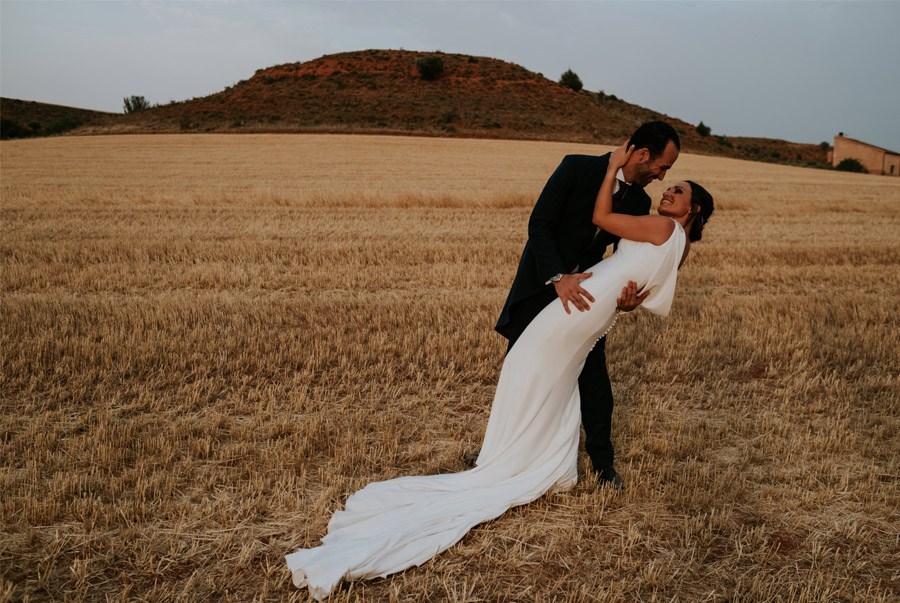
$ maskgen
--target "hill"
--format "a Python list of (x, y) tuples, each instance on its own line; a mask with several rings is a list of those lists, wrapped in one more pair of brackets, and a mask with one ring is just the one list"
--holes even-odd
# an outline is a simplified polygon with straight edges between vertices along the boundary
[[(825, 149), (812, 145), (773, 140), (700, 135), (694, 125), (600, 92), (575, 91), (518, 65), (493, 58), (444, 53), (427, 53), (399, 50), (366, 50), (324, 56), (304, 63), (289, 63), (258, 70), (253, 76), (210, 96), (159, 106), (140, 113), (89, 122), (82, 133), (227, 132), (343, 132), (545, 140), (613, 144), (623, 141), (640, 123), (660, 118), (672, 123), (681, 136), (684, 149), (689, 152), (804, 165), (826, 165)], [(445, 73), (432, 81), (422, 79), (416, 63), (428, 55), (442, 59)]]
[(0, 134), (3, 138), (18, 138), (58, 134), (73, 130), (80, 127), (110, 122), (115, 119), (115, 114), (91, 110), (25, 100), (2, 98), (0, 102), (0, 115), (2, 119)]

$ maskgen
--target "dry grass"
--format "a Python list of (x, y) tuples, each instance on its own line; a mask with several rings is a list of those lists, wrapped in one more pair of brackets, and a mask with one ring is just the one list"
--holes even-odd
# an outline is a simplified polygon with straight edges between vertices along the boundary
[[(2, 142), (0, 273), (0, 455), (0, 600), (278, 601), (307, 599), (290, 585), (283, 554), (318, 541), (333, 510), (351, 493), (373, 479), (461, 470), (463, 454), (479, 446), (504, 345), (491, 329), (515, 270), (531, 205), (553, 167), (566, 152), (597, 152), (597, 148), (567, 144), (339, 136), (129, 136)], [(610, 366), (618, 401), (614, 431), (626, 491), (613, 495), (586, 478), (571, 492), (544, 497), (474, 530), (459, 544), (426, 564), (387, 579), (351, 584), (332, 600), (395, 601), (824, 601), (895, 600), (900, 594), (898, 425), (900, 413), (900, 180), (684, 155), (670, 177), (692, 177), (711, 189), (720, 207), (684, 272), (672, 317), (665, 323), (643, 314), (622, 319), (610, 335)]]

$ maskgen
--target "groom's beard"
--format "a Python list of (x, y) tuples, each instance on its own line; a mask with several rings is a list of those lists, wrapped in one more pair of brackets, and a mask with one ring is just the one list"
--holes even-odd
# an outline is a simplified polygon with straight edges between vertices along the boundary
[(646, 164), (640, 164), (636, 165), (632, 183), (642, 188), (644, 188), (653, 181), (656, 177), (652, 172), (652, 170), (649, 160)]

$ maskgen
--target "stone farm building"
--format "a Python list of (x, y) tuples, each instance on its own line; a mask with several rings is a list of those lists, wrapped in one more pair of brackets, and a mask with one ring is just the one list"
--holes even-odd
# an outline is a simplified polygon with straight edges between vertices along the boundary
[(900, 154), (895, 152), (847, 137), (841, 133), (834, 137), (834, 147), (829, 153), (832, 166), (836, 166), (844, 159), (852, 158), (858, 161), (872, 174), (880, 174), (892, 176), (900, 176)]

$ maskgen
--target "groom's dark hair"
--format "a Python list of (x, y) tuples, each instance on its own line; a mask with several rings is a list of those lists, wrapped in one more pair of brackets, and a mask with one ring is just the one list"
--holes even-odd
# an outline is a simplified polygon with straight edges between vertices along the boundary
[(655, 158), (662, 154), (669, 141), (673, 142), (676, 148), (680, 151), (681, 147), (679, 138), (677, 133), (673, 127), (667, 123), (662, 121), (653, 121), (642, 124), (634, 133), (629, 140), (629, 145), (634, 145), (636, 149), (645, 148), (649, 150), (651, 158)]

